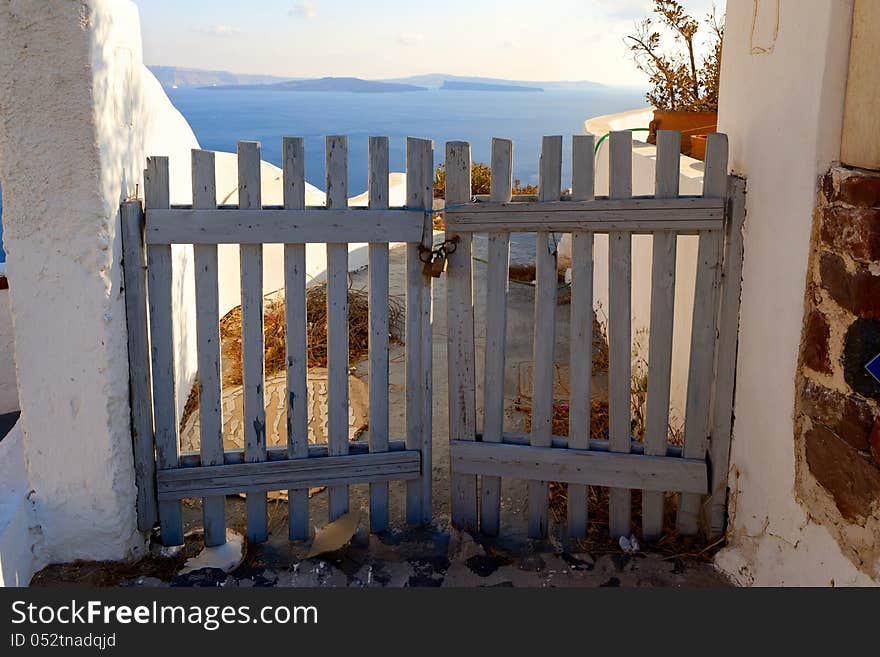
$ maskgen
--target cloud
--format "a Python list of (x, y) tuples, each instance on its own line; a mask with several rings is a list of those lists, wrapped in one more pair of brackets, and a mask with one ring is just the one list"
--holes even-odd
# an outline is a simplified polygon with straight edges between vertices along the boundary
[(305, 1), (301, 2), (296, 2), (290, 10), (289, 15), (306, 20), (310, 20), (316, 18), (318, 14), (318, 6), (314, 2)]
[(416, 46), (422, 44), (426, 37), (420, 33), (408, 33), (400, 33), (397, 37), (397, 43), (404, 46)]
[(224, 24), (217, 24), (215, 25), (195, 25), (191, 26), (191, 30), (195, 32), (217, 36), (228, 36), (241, 33), (241, 30), (237, 27)]

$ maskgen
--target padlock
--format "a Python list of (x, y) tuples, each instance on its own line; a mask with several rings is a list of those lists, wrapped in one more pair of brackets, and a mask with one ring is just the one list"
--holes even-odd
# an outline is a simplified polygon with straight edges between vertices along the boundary
[(430, 272), (432, 277), (437, 278), (441, 276), (445, 269), (446, 263), (446, 259), (445, 255), (437, 255), (432, 261), (430, 265)]

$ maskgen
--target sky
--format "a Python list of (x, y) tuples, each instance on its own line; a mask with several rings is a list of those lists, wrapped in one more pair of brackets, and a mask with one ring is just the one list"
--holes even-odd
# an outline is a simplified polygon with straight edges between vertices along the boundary
[[(428, 73), (483, 76), (522, 80), (591, 80), (607, 84), (644, 85), (645, 77), (635, 67), (622, 40), (633, 31), (634, 23), (648, 14), (652, 0), (262, 0), (244, 3), (239, 0), (135, 0), (141, 14), (145, 62), (149, 64), (295, 77), (350, 76), (381, 79)], [(714, 0), (683, 0), (686, 8), (701, 18), (711, 9)], [(714, 4), (722, 11), (726, 0), (715, 0)]]

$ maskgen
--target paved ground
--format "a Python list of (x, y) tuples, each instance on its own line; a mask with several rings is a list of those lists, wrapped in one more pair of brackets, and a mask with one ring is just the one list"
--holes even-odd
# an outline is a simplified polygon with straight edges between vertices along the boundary
[[(195, 542), (177, 556), (163, 557), (157, 546), (152, 557), (130, 566), (87, 564), (49, 568), (35, 578), (36, 585), (75, 581), (121, 585), (330, 586), (725, 586), (729, 583), (707, 563), (682, 556), (654, 554), (626, 554), (613, 547), (587, 553), (578, 543), (565, 539), (564, 527), (551, 522), (550, 538), (541, 542), (527, 539), (527, 490), (524, 482), (503, 480), (501, 538), (494, 540), (457, 532), (449, 524), (449, 467), (446, 360), (445, 279), (437, 279), (434, 288), (434, 381), (433, 510), (435, 520), (429, 528), (410, 529), (405, 526), (405, 489), (403, 483), (390, 484), (390, 521), (392, 529), (381, 535), (368, 535), (368, 486), (351, 487), (351, 509), (361, 509), (360, 527), (348, 546), (318, 558), (306, 559), (309, 543), (291, 543), (287, 537), (287, 509), (285, 501), (270, 502), (270, 538), (266, 544), (250, 546), (241, 566), (228, 575), (218, 570), (203, 570), (181, 576), (176, 574), (186, 554), (199, 550)], [(505, 393), (508, 405), (505, 431), (522, 431), (522, 417), (511, 407), (517, 391), (517, 371), (521, 362), (531, 360), (534, 292), (533, 286), (511, 283), (509, 297)], [(481, 404), (485, 329), (485, 239), (475, 239), (475, 323), (478, 408)], [(398, 345), (391, 352), (391, 437), (404, 437), (404, 349)], [(568, 363), (569, 305), (557, 305), (556, 362)], [(395, 249), (390, 260), (391, 294), (404, 298), (404, 249)], [(310, 501), (310, 516), (317, 531), (327, 523), (327, 491), (315, 494)], [(226, 500), (230, 528), (245, 533), (244, 500), (232, 496)], [(201, 527), (201, 511), (198, 501), (186, 502), (184, 517), (187, 531)], [(352, 286), (366, 289), (366, 271), (352, 274)], [(521, 258), (530, 245), (522, 242), (514, 246)], [(364, 364), (355, 369), (366, 378)]]

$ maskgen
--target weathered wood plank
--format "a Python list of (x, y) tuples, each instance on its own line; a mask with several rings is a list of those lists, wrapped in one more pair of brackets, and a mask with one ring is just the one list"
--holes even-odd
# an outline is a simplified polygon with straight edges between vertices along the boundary
[(394, 480), (413, 480), (420, 476), (420, 454), (417, 450), (299, 459), (185, 468), (163, 471), (158, 480), (159, 500), (178, 500), (182, 497), (232, 494), (244, 491), (267, 491), (280, 488), (299, 489), (322, 486), (341, 488), (354, 484)]
[[(422, 286), (421, 281), (423, 264), (419, 256), (420, 241), (407, 244), (406, 249), (405, 331), (405, 380), (406, 400), (405, 415), (407, 448), (413, 450), (421, 448), (422, 395), (421, 360), (421, 336)], [(407, 201), (413, 196), (420, 183), (420, 151), (413, 139), (407, 138), (406, 146), (407, 190)], [(408, 524), (418, 524), (421, 517), (421, 488), (419, 482), (411, 481), (407, 483), (406, 500), (406, 516)]]
[[(242, 244), (240, 250), (243, 402), (245, 453), (248, 462), (260, 462), (266, 459), (266, 429), (264, 397), (263, 273), (263, 246), (259, 244)], [(260, 143), (243, 141), (238, 143), (238, 164), (239, 204), (242, 209), (257, 209), (261, 208)], [(248, 492), (246, 503), (248, 540), (255, 542), (262, 542), (268, 539), (267, 497), (265, 492), (254, 490)]]
[[(421, 331), (421, 389), (422, 411), (421, 440), (422, 468), (420, 480), (421, 494), (421, 524), (429, 524), (433, 518), (433, 477), (432, 464), (433, 442), (433, 337), (432, 333), (433, 317), (433, 277), (423, 273), (421, 280), (422, 284)], [(421, 167), (418, 188), (413, 189), (413, 196), (407, 198), (407, 205), (428, 210), (433, 208), (434, 151), (433, 140), (417, 139), (418, 147), (421, 151)], [(431, 248), (433, 241), (433, 223), (431, 214), (425, 213), (423, 219), (423, 232), (422, 247)]]
[[(201, 462), (199, 452), (181, 452), (179, 459), (179, 467), (184, 468), (201, 467)], [(290, 460), (287, 446), (273, 446), (267, 448), (267, 461), (275, 461)], [(308, 458), (324, 458), (330, 456), (327, 443), (320, 443), (308, 445)], [(243, 449), (230, 449), (225, 452), (225, 465), (246, 463)], [(349, 455), (366, 454), (370, 452), (368, 443), (361, 441), (349, 441)], [(388, 451), (406, 451), (405, 440), (396, 438), (388, 441)], [(670, 453), (671, 456), (680, 456), (680, 450), (676, 453)]]
[(496, 203), (489, 201), (469, 204), (463, 207), (452, 208), (446, 211), (447, 225), (457, 230), (531, 232), (541, 229), (557, 232), (580, 230), (600, 231), (625, 230), (636, 233), (651, 233), (657, 230), (675, 230), (684, 234), (706, 229), (718, 229), (722, 226), (724, 208), (719, 200), (694, 197), (660, 200), (652, 198), (572, 200), (545, 203), (528, 201), (524, 202)]
[(722, 270), (721, 301), (718, 344), (716, 360), (712, 434), (710, 442), (710, 491), (708, 531), (711, 537), (719, 536), (724, 532), (726, 513), (727, 489), (736, 369), (736, 362), (743, 261), (743, 237), (742, 230), (745, 217), (745, 179), (728, 176), (728, 216), (725, 237), (724, 261)]
[[(593, 232), (577, 231), (572, 234), (572, 279), (571, 283), (570, 356), (569, 447), (576, 449), (589, 449), (590, 434), (592, 355), (593, 277)], [(573, 174), (572, 195), (577, 200), (592, 201), (594, 194), (594, 139), (592, 135), (574, 135), (573, 140), (572, 170)], [(569, 484), (567, 510), (568, 532), (573, 538), (586, 536), (588, 517), (587, 489), (583, 484)]]
[[(504, 420), (505, 346), (507, 322), (507, 305), (510, 235), (505, 232), (493, 232), (488, 235), (488, 256), (486, 302), (486, 338), (483, 393), (484, 397), (484, 416), (483, 437), (486, 442), (501, 442)], [(510, 200), (512, 191), (513, 141), (506, 139), (493, 138), (492, 143), (491, 165), (492, 169), (491, 185), (492, 201), (504, 203)], [(480, 526), (482, 533), (492, 536), (497, 535), (500, 527), (500, 501), (501, 479), (497, 477), (481, 476)]]
[(120, 207), (123, 248), (123, 265), (128, 344), (131, 426), (137, 493), (137, 520), (139, 532), (150, 532), (158, 518), (155, 479), (155, 455), (153, 437), (152, 386), (150, 368), (150, 350), (148, 328), (146, 274), (146, 249), (143, 239), (144, 212), (140, 200), (123, 202)]
[[(429, 313), (430, 299), (425, 300), (425, 294), (430, 294), (430, 283), (426, 283), (423, 271), (423, 263), (420, 258), (420, 246), (431, 248), (430, 227), (423, 221), (423, 233), (418, 243), (408, 244), (406, 254), (406, 409), (407, 443), (410, 449), (422, 449), (424, 441), (426, 394), (423, 357), (426, 351), (423, 344), (424, 314), (427, 305)], [(432, 158), (431, 141), (412, 138), (407, 138), (406, 152), (407, 182), (407, 207), (431, 209), (431, 201), (427, 190), (431, 173), (425, 159)], [(422, 523), (423, 481), (412, 481), (407, 483), (407, 521), (411, 524)]]
[[(711, 425), (710, 414), (711, 410), (717, 324), (722, 242), (720, 230), (700, 232), (695, 289), (688, 382), (686, 401), (683, 456), (690, 458), (705, 458)], [(727, 166), (728, 152), (726, 135), (713, 133), (708, 136), (704, 180), (704, 196), (723, 199), (727, 189)], [(677, 526), (680, 533), (687, 535), (697, 533), (703, 501), (699, 495), (681, 494), (677, 516)]]
[(707, 491), (707, 469), (705, 461), (698, 459), (682, 459), (626, 453), (566, 449), (468, 441), (452, 441), (450, 458), (456, 471), (535, 481), (551, 480), (588, 485), (610, 486), (614, 490), (629, 490), (633, 488), (652, 490), (682, 489), (699, 495)]
[[(178, 467), (178, 416), (174, 359), (172, 297), (172, 258), (171, 247), (166, 245), (147, 246), (148, 287), (155, 443), (158, 470)], [(169, 207), (169, 173), (167, 157), (149, 157), (145, 174), (145, 198), (148, 223), (150, 209)], [(178, 545), (183, 543), (183, 523), (180, 503), (176, 501), (159, 501), (159, 515), (161, 539), (164, 545)]]
[(569, 200), (577, 202), (595, 202), (595, 160), (594, 151), (595, 137), (591, 133), (572, 136), (572, 191)]
[(238, 212), (225, 209), (204, 210), (192, 209), (174, 209), (153, 213), (147, 232), (147, 243), (152, 244), (236, 244), (303, 243), (337, 243), (354, 235), (360, 240), (372, 242), (411, 242), (420, 240), (422, 214), (400, 209), (377, 210), (343, 209), (312, 209), (306, 210), (262, 209)]
[[(328, 378), (328, 440), (331, 455), (343, 455), (347, 453), (349, 424), (348, 375), (349, 350), (348, 335), (348, 250), (347, 237), (340, 242), (327, 243), (327, 356)], [(328, 136), (326, 140), (325, 165), (328, 209), (347, 208), (348, 163), (347, 136)], [(329, 517), (331, 522), (349, 511), (349, 490), (347, 486), (329, 487)]]
[[(219, 322), (218, 258), (216, 245), (193, 245), (196, 297), (196, 328), (197, 344), (200, 439), (200, 450), (203, 465), (221, 465), (224, 461)], [(205, 209), (216, 207), (216, 183), (213, 151), (193, 150), (191, 154), (192, 164), (192, 195), (194, 208)], [(226, 542), (225, 498), (218, 496), (203, 499), (203, 518), (206, 546), (217, 546)]]
[[(536, 234), (536, 282), (535, 287), (532, 403), (531, 446), (550, 446), (552, 433), (555, 330), (555, 319), (557, 284), (556, 245), (551, 234), (545, 230), (539, 230)], [(561, 191), (562, 136), (544, 136), (539, 171), (539, 185), (538, 194), (541, 201), (558, 201)], [(529, 536), (534, 537), (543, 537), (547, 535), (549, 502), (549, 481), (531, 481), (529, 485)]]
[[(608, 321), (609, 357), (609, 438), (612, 451), (630, 452), (631, 430), (631, 231), (616, 230), (609, 233), (609, 317)], [(611, 199), (621, 199), (630, 197), (632, 193), (632, 156), (631, 133), (627, 131), (610, 133), (610, 148), (609, 181)], [(609, 529), (613, 538), (630, 534), (631, 507), (631, 490), (624, 488), (612, 488), (609, 495)]]
[[(646, 411), (645, 452), (651, 455), (662, 455), (666, 453), (668, 434), (674, 312), (677, 235), (670, 231), (660, 231), (653, 234), (650, 332), (649, 337), (647, 405)], [(659, 198), (675, 198), (679, 191), (679, 163), (681, 134), (676, 131), (659, 130), (657, 134), (657, 154), (655, 184), (655, 196)], [(642, 491), (642, 533), (645, 540), (655, 540), (662, 534), (664, 513), (664, 492)]]
[[(447, 292), (447, 332), (449, 399), (449, 440), (474, 440), (476, 432), (475, 360), (472, 265), (472, 236), (471, 232), (450, 230), (447, 223), (446, 239), (458, 239), (457, 249), (449, 255), (446, 274)], [(447, 142), (446, 147), (446, 185), (445, 198), (447, 206), (469, 202), (471, 196), (471, 158), (470, 145), (465, 142)], [(476, 475), (458, 473), (452, 467), (451, 496), (452, 521), (456, 527), (473, 531), (477, 530), (477, 488)]]
[[(369, 440), (371, 452), (388, 452), (389, 403), (389, 334), (388, 314), (389, 278), (389, 253), (387, 243), (369, 243), (368, 287), (369, 293)], [(368, 199), (370, 211), (387, 208), (389, 201), (389, 139), (385, 137), (369, 137)], [(388, 526), (388, 508), (389, 490), (387, 482), (379, 482), (370, 484), (370, 525), (373, 532), (384, 531)]]
[[(285, 308), (287, 381), (288, 398), (287, 413), (287, 458), (305, 458), (309, 457), (308, 432), (307, 351), (307, 325), (305, 291), (306, 283), (305, 245), (300, 242), (284, 245)], [(283, 201), (285, 209), (302, 210), (305, 206), (305, 168), (304, 139), (300, 137), (286, 137), (282, 139), (283, 169)], [(308, 488), (288, 490), (288, 533), (291, 540), (305, 540), (310, 536)]]

